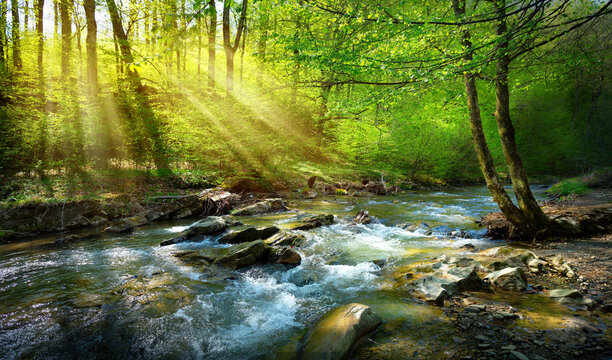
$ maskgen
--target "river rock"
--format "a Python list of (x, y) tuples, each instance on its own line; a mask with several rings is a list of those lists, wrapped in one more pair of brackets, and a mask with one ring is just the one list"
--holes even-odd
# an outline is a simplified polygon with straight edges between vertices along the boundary
[(335, 308), (324, 315), (307, 334), (303, 346), (299, 351), (299, 358), (311, 360), (336, 360), (346, 359), (354, 346), (360, 338), (377, 329), (382, 323), (381, 319), (367, 306), (355, 303), (352, 303)]
[(133, 228), (147, 224), (149, 222), (146, 216), (131, 216), (133, 217), (128, 217), (117, 220), (114, 225), (107, 228), (106, 231), (113, 232), (126, 232), (133, 229)]
[(301, 256), (295, 251), (287, 247), (272, 247), (269, 252), (268, 259), (269, 263), (277, 263), (287, 265), (299, 265), (301, 262)]
[(256, 241), (248, 242), (236, 245), (226, 248), (210, 248), (180, 253), (175, 255), (187, 263), (194, 265), (207, 265), (211, 264), (229, 267), (236, 269), (253, 265), (259, 263), (266, 263), (268, 259), (268, 255), (270, 248), (261, 239)]
[(323, 226), (332, 225), (334, 221), (334, 215), (330, 214), (326, 215), (322, 214), (318, 215), (312, 216), (300, 221), (290, 229), (294, 230), (310, 230), (319, 227)]
[(485, 284), (473, 267), (465, 268), (452, 268), (445, 270), (439, 270), (430, 275), (419, 278), (408, 284), (420, 293), (425, 300), (431, 301), (439, 305), (446, 299), (462, 291), (477, 290), (481, 289)]
[(355, 224), (369, 224), (373, 222), (374, 222), (374, 218), (369, 215), (368, 211), (362, 210), (360, 210), (356, 216), (353, 219), (352, 223)]
[(548, 296), (560, 303), (566, 305), (574, 306), (585, 307), (589, 309), (593, 307), (594, 303), (592, 300), (582, 295), (579, 291), (571, 289), (557, 289), (553, 290), (550, 290)]
[(284, 202), (281, 198), (271, 198), (243, 208), (235, 210), (231, 215), (238, 216), (243, 216), (258, 215), (275, 212), (286, 211), (288, 210)]
[(227, 228), (227, 224), (225, 220), (221, 217), (213, 216), (209, 216), (202, 221), (195, 224), (191, 226), (185, 230), (178, 236), (160, 243), (160, 246), (165, 246), (180, 243), (194, 238), (198, 236), (203, 236), (214, 235), (222, 232)]
[(264, 240), (265, 243), (271, 246), (300, 246), (306, 239), (305, 235), (288, 232), (278, 232), (278, 233), (269, 238)]
[(250, 242), (256, 240), (264, 240), (279, 232), (280, 229), (274, 226), (259, 229), (252, 227), (243, 230), (237, 231), (233, 231), (223, 235), (222, 237), (218, 239), (218, 243), (227, 243), (236, 244), (246, 242)]
[(522, 291), (527, 290), (527, 281), (524, 273), (522, 269), (517, 267), (511, 268), (505, 268), (501, 270), (491, 273), (485, 277), (485, 281), (489, 283), (494, 286), (498, 287), (505, 290)]

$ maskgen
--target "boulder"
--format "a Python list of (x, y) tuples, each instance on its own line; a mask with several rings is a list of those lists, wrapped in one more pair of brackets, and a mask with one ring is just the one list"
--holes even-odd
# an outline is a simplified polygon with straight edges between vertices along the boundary
[(374, 222), (374, 218), (369, 215), (368, 211), (362, 210), (360, 210), (356, 216), (353, 219), (352, 223), (355, 224), (369, 224), (373, 222)]
[(332, 225), (334, 221), (334, 215), (330, 214), (326, 215), (320, 214), (322, 215), (315, 215), (300, 221), (298, 224), (295, 225), (290, 229), (295, 230), (310, 230), (319, 227), (323, 226)]
[(225, 248), (213, 248), (203, 249), (196, 251), (183, 252), (175, 255), (187, 263), (194, 265), (207, 265), (212, 264), (230, 267), (236, 269), (253, 265), (259, 263), (263, 263), (267, 262), (270, 249), (262, 240), (258, 240), (250, 242), (244, 243)]
[(523, 291), (527, 289), (527, 281), (524, 273), (522, 269), (517, 267), (513, 267), (511, 268), (505, 268), (501, 270), (491, 273), (485, 277), (485, 281), (494, 286), (506, 290), (519, 291)]
[(295, 251), (287, 247), (272, 247), (269, 252), (268, 257), (268, 262), (273, 263), (277, 263), (287, 265), (299, 265), (301, 262), (301, 256)]
[(565, 305), (582, 307), (586, 307), (587, 309), (591, 309), (595, 303), (590, 299), (582, 295), (579, 291), (571, 289), (556, 289), (554, 290), (550, 290), (548, 296), (558, 302)]
[(149, 223), (149, 222), (146, 216), (131, 216), (133, 217), (128, 217), (117, 220), (114, 224), (106, 229), (106, 231), (113, 232), (126, 232), (131, 230), (136, 227), (144, 225)]
[(305, 235), (289, 232), (279, 232), (271, 237), (264, 240), (265, 243), (271, 246), (300, 246), (306, 239)]
[(430, 228), (429, 224), (422, 222), (423, 223), (413, 224), (409, 224), (409, 223), (397, 225), (401, 228), (408, 231), (423, 234)]
[(377, 329), (382, 323), (381, 319), (367, 306), (355, 303), (352, 303), (335, 308), (324, 315), (307, 334), (305, 338), (304, 344), (299, 350), (299, 358), (313, 360), (336, 360), (346, 359), (349, 355), (353, 347), (359, 339)]
[(419, 278), (409, 284), (426, 300), (431, 301), (439, 305), (446, 299), (460, 292), (472, 290), (479, 290), (485, 285), (483, 281), (476, 272), (473, 267), (468, 267), (464, 268), (453, 268), (445, 270), (439, 270), (430, 275)]
[(219, 243), (227, 243), (236, 244), (246, 242), (250, 242), (256, 240), (264, 240), (279, 232), (279, 228), (273, 226), (270, 227), (259, 229), (252, 227), (243, 230), (237, 231), (233, 231), (229, 233), (224, 235), (220, 238), (218, 240)]
[(439, 226), (431, 228), (425, 232), (425, 235), (429, 235), (428, 236), (432, 235), (445, 236), (450, 236), (453, 232), (455, 230), (447, 226)]
[(227, 223), (223, 218), (215, 216), (209, 216), (202, 221), (195, 224), (191, 226), (185, 230), (178, 236), (160, 243), (160, 246), (165, 246), (180, 243), (194, 238), (198, 236), (203, 236), (214, 235), (223, 232), (227, 227)]
[(249, 206), (238, 209), (232, 212), (232, 215), (237, 216), (243, 216), (258, 215), (268, 213), (284, 211), (288, 210), (283, 200), (279, 198), (273, 198), (271, 199), (266, 199), (262, 201)]

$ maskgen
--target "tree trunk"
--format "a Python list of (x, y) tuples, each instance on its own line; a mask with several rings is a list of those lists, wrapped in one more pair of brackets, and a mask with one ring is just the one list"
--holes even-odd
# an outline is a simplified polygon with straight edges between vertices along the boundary
[(5, 64), (6, 64), (5, 59), (5, 55), (8, 49), (5, 47), (7, 36), (6, 32), (7, 24), (6, 11), (7, 13), (7, 0), (2, 0), (0, 3), (0, 73), (4, 72), (6, 67)]
[(19, 15), (18, 0), (11, 0), (12, 25), (12, 30), (13, 52), (13, 65), (16, 70), (21, 70), (22, 66), (21, 53), (20, 45), (19, 28)]
[(198, 41), (197, 62), (197, 72), (198, 78), (200, 78), (201, 72), (201, 60), (202, 40), (202, 21), (200, 17), (198, 17), (197, 20)]
[(97, 25), (95, 17), (95, 0), (84, 0), (83, 6), (85, 11), (87, 30), (86, 42), (87, 60), (87, 77), (91, 94), (92, 96), (96, 96), (98, 92), (97, 46)]
[(24, 33), (26, 33), (28, 32), (29, 20), (30, 12), (29, 5), (29, 1), (27, 0), (25, 0), (24, 9)]
[(124, 29), (114, 0), (106, 0), (113, 29), (113, 33), (117, 40), (121, 54), (122, 60), (126, 67), (126, 71), (129, 78), (133, 80), (138, 89), (140, 89), (140, 80), (138, 76), (137, 70), (129, 65), (134, 63), (134, 59), (131, 50), (127, 36)]
[(53, 2), (54, 14), (54, 36), (59, 34), (58, 31), (59, 18), (58, 13), (59, 1), (61, 0), (56, 0)]
[(226, 64), (227, 68), (226, 79), (226, 89), (229, 94), (233, 91), (234, 67), (234, 56), (240, 44), (242, 34), (245, 27), (246, 15), (248, 3), (248, 0), (243, 0), (239, 22), (237, 26), (236, 35), (233, 46), (230, 37), (231, 36), (230, 29), (230, 5), (231, 1), (225, 0), (224, 2), (223, 17), (223, 32), (224, 46), (226, 57)]
[(37, 65), (38, 69), (39, 85), (41, 92), (44, 91), (44, 67), (43, 63), (44, 49), (43, 17), (44, 4), (44, 0), (36, 0), (35, 6), (36, 12), (36, 22), (37, 44)]
[(209, 57), (208, 62), (208, 83), (209, 87), (214, 88), (215, 86), (215, 64), (216, 50), (215, 45), (216, 39), (217, 17), (217, 13), (214, 0), (209, 0), (210, 22), (210, 26), (208, 36), (208, 53)]
[(248, 30), (245, 25), (245, 27), (244, 34), (242, 42), (240, 60), (240, 87), (241, 87), (240, 91), (242, 92), (243, 85), (244, 67), (244, 57), (246, 44), (246, 40), (248, 32)]
[(520, 229), (530, 235), (535, 235), (538, 231), (546, 229), (550, 223), (550, 219), (545, 215), (535, 199), (529, 187), (529, 182), (516, 145), (514, 127), (511, 120), (510, 114), (508, 77), (510, 60), (508, 52), (508, 42), (505, 15), (505, 0), (493, 1), (496, 11), (501, 20), (496, 23), (496, 35), (502, 37), (502, 41), (498, 47), (497, 72), (495, 80), (496, 94), (496, 108), (495, 113), (504, 156), (507, 164), (519, 207), (522, 211), (528, 223), (527, 229)]
[[(511, 200), (498, 176), (492, 156), (488, 147), (482, 125), (478, 96), (474, 74), (466, 71), (464, 78), (472, 137), (479, 164), (485, 180), (487, 187), (493, 198), (508, 221), (519, 228), (523, 228), (525, 223), (524, 217), (521, 211)], [(461, 43), (467, 51), (463, 58), (466, 62), (472, 61), (470, 33), (467, 29), (463, 29)], [(465, 2), (458, 0), (452, 0), (452, 7), (456, 17), (461, 19), (465, 14)]]
[(70, 61), (71, 41), (72, 25), (70, 20), (71, 0), (62, 0), (59, 5), (60, 16), (61, 22), (62, 44), (61, 49), (62, 54), (61, 59), (61, 75), (62, 79), (66, 79), (68, 77), (70, 69)]

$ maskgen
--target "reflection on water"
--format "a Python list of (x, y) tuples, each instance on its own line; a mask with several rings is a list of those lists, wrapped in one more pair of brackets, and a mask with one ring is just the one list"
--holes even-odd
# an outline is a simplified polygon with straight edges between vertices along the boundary
[(282, 227), (306, 213), (332, 213), (346, 219), (362, 208), (381, 220), (380, 224), (352, 225), (346, 220), (330, 226), (303, 233), (308, 238), (299, 251), (304, 259), (300, 266), (290, 269), (277, 265), (258, 266), (233, 272), (233, 279), (207, 279), (205, 270), (186, 265), (172, 255), (177, 251), (203, 247), (222, 246), (209, 239), (202, 242), (159, 247), (158, 243), (185, 229), (191, 222), (185, 221), (144, 227), (129, 235), (121, 237), (105, 237), (65, 247), (40, 246), (46, 239), (0, 247), (0, 352), (3, 358), (62, 358), (70, 357), (105, 358), (167, 358), (242, 359), (259, 358), (292, 339), (330, 308), (350, 302), (359, 302), (369, 305), (387, 321), (441, 317), (439, 311), (416, 303), (403, 293), (386, 290), (380, 268), (372, 260), (387, 260), (387, 266), (428, 258), (470, 242), (484, 247), (498, 245), (499, 241), (443, 238), (405, 230), (394, 226), (401, 223), (425, 222), (432, 226), (445, 225), (452, 228), (475, 229), (477, 218), (497, 208), (483, 188), (466, 188), (442, 192), (422, 192), (392, 197), (358, 198), (337, 197), (295, 201), (295, 207), (303, 213), (292, 212), (239, 220), (251, 225), (275, 225)]

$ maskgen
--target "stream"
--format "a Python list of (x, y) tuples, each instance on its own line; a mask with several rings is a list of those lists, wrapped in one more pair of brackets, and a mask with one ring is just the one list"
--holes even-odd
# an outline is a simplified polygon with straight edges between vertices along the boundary
[[(178, 234), (196, 220), (159, 223), (139, 228), (125, 236), (106, 236), (64, 247), (49, 246), (58, 236), (0, 246), (0, 358), (142, 358), (259, 359), (299, 336), (323, 314), (334, 307), (352, 302), (368, 305), (386, 322), (404, 319), (424, 334), (444, 333), (433, 325), (442, 314), (440, 309), (415, 300), (402, 291), (388, 288), (388, 269), (415, 261), (431, 258), (469, 243), (485, 248), (502, 245), (502, 241), (479, 239), (476, 220), (497, 208), (484, 187), (468, 187), (454, 190), (424, 191), (389, 197), (356, 198), (334, 197), (290, 201), (290, 207), (309, 214), (332, 213), (339, 219), (338, 223), (303, 233), (308, 239), (297, 251), (302, 255), (302, 264), (291, 269), (282, 265), (261, 265), (230, 272), (232, 279), (203, 277), (202, 269), (187, 265), (173, 255), (179, 251), (197, 248), (223, 246), (210, 240), (160, 247), (159, 243)], [(420, 223), (466, 230), (472, 238), (451, 238), (402, 230), (397, 223)], [(262, 216), (237, 218), (244, 223), (257, 226), (272, 225), (284, 228), (297, 217), (296, 211)], [(380, 219), (380, 223), (367, 225), (351, 225), (349, 219), (361, 209)], [(542, 189), (533, 189), (540, 200), (545, 196)], [(381, 267), (373, 260), (387, 260)]]

